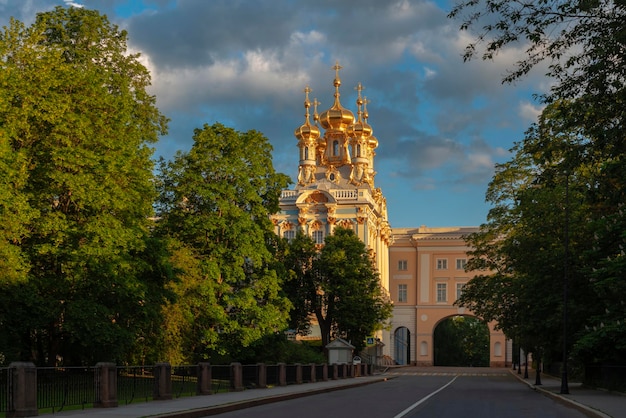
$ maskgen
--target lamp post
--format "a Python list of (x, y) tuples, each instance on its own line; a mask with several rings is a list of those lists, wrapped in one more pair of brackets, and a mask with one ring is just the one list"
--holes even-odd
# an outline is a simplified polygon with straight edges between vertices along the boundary
[(560, 394), (569, 394), (567, 364), (568, 357), (567, 348), (567, 333), (568, 311), (568, 291), (569, 245), (569, 172), (566, 173), (565, 192), (565, 209), (564, 238), (564, 257), (563, 280), (563, 345), (562, 370)]

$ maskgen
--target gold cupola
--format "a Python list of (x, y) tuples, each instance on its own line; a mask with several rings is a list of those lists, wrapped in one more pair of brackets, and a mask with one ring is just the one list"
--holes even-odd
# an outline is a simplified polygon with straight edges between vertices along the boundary
[(357, 112), (358, 117), (356, 122), (348, 128), (348, 132), (349, 136), (355, 138), (369, 138), (372, 134), (373, 131), (371, 126), (367, 123), (366, 119), (367, 119), (365, 107), (366, 101), (361, 97), (361, 93), (364, 88), (359, 82), (356, 88), (358, 94), (356, 102), (358, 111)]
[(355, 118), (353, 113), (349, 110), (342, 107), (339, 99), (340, 95), (339, 90), (341, 83), (339, 76), (339, 71), (342, 67), (337, 63), (333, 68), (336, 73), (334, 81), (335, 92), (334, 95), (334, 103), (331, 108), (330, 108), (319, 115), (319, 120), (322, 126), (326, 130), (337, 130), (344, 131), (353, 124)]
[(304, 103), (305, 111), (305, 123), (298, 128), (294, 130), (294, 134), (297, 139), (304, 142), (309, 141), (309, 140), (314, 141), (318, 139), (321, 135), (320, 131), (318, 127), (310, 123), (310, 115), (309, 110), (311, 106), (311, 102), (309, 100), (309, 94), (312, 90), (308, 86), (304, 89), (305, 95), (305, 99)]

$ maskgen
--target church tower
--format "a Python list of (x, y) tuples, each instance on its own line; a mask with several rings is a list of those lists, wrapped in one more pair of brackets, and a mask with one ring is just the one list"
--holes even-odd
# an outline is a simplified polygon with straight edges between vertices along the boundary
[[(280, 212), (271, 217), (277, 234), (288, 239), (294, 238), (298, 229), (311, 236), (317, 245), (323, 245), (325, 236), (332, 234), (335, 227), (351, 228), (373, 254), (383, 287), (389, 291), (388, 250), (392, 236), (387, 214), (386, 201), (380, 189), (375, 187), (374, 159), (378, 141), (373, 135), (373, 128), (368, 124), (367, 99), (362, 96), (363, 88), (360, 83), (356, 87), (358, 94), (356, 102), (357, 115), (342, 106), (340, 100), (341, 80), (338, 73), (342, 67), (337, 64), (333, 67), (335, 71), (334, 86), (334, 101), (331, 107), (319, 114), (317, 108), (319, 104), (315, 98), (311, 103), (309, 96), (312, 90), (307, 86), (304, 90), (305, 119), (303, 124), (295, 130), (299, 158), (297, 184), (293, 190), (283, 190), (280, 200)], [(378, 336), (383, 342), (383, 353), (387, 354), (389, 333), (384, 331)], [(313, 122), (311, 122), (311, 106), (313, 111)]]

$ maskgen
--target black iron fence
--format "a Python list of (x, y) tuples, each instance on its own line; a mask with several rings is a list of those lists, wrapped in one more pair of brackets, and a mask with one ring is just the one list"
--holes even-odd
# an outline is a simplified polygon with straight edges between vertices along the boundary
[(623, 392), (626, 392), (626, 366), (620, 365), (586, 365), (585, 370), (584, 383), (590, 386), (595, 387)]
[(306, 364), (244, 365), (236, 363), (229, 365), (214, 365), (206, 364), (173, 366), (163, 363), (152, 366), (117, 366), (111, 363), (100, 363), (94, 367), (47, 367), (37, 368), (31, 363), (15, 363), (6, 368), (0, 368), (0, 418), (7, 415), (34, 416), (41, 412), (58, 412), (62, 410), (97, 407), (114, 407), (131, 403), (178, 397), (297, 384), (372, 374), (372, 366), (367, 364), (347, 365)]
[(8, 391), (10, 386), (9, 377), (9, 368), (0, 368), (0, 416), (4, 416), (4, 415), (8, 409)]
[(117, 368), (117, 399), (120, 404), (129, 404), (135, 402), (150, 401), (154, 395), (155, 385), (154, 366), (121, 366)]
[(84, 409), (87, 405), (91, 407), (96, 399), (95, 392), (95, 388), (94, 367), (67, 367), (59, 368), (47, 367), (37, 368), (37, 409), (46, 411), (49, 410), (54, 413), (62, 410), (69, 406), (77, 406)]

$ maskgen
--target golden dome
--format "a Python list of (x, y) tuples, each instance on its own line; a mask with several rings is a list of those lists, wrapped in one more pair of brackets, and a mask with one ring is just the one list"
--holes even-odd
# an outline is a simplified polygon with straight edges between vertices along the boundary
[(334, 81), (335, 91), (334, 96), (335, 98), (333, 106), (319, 115), (319, 120), (323, 128), (327, 130), (329, 129), (336, 130), (344, 130), (353, 124), (355, 118), (353, 113), (349, 110), (342, 107), (339, 100), (340, 95), (339, 92), (339, 87), (341, 83), (338, 72), (342, 68), (337, 62), (334, 67), (336, 74)]
[(320, 137), (320, 131), (318, 127), (310, 123), (309, 114), (309, 110), (311, 103), (308, 96), (311, 91), (308, 85), (304, 90), (305, 94), (305, 99), (304, 103), (305, 111), (305, 123), (295, 130), (294, 134), (298, 140), (302, 141), (306, 141), (310, 139), (315, 140)]
[(357, 120), (349, 129), (349, 135), (355, 138), (366, 137), (370, 137), (373, 131), (371, 126), (366, 122), (367, 116), (367, 112), (365, 108), (366, 102), (367, 104), (367, 99), (363, 99), (361, 96), (361, 92), (363, 88), (360, 82), (356, 88), (358, 92), (358, 96), (356, 101), (358, 112), (358, 116)]

